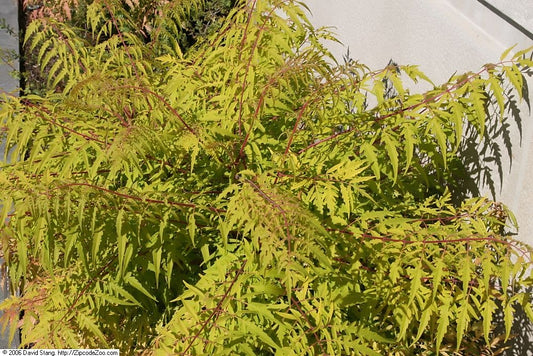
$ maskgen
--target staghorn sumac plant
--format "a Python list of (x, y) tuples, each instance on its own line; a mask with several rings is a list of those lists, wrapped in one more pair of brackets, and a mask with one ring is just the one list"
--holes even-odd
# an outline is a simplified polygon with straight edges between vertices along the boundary
[[(314, 29), (306, 18), (304, 4), (288, 0), (241, 1), (219, 31), (185, 52), (163, 34), (147, 39), (134, 30), (126, 32), (128, 19), (104, 8), (121, 5), (110, 0), (94, 0), (87, 10), (87, 26), (97, 39), (91, 42), (67, 25), (49, 20), (31, 24), (27, 31), (27, 43), (41, 52), (42, 62), (53, 61), (54, 68), (48, 72), (50, 91), (41, 96), (5, 97), (0, 113), (1, 137), (6, 146), (0, 170), (1, 244), (12, 288), (21, 292), (3, 303), (4, 323), (21, 327), (22, 345), (43, 348), (115, 347), (127, 354), (332, 354), (406, 354), (452, 352), (479, 354), (510, 335), (515, 310), (521, 308), (533, 318), (530, 296), (524, 289), (530, 286), (531, 249), (508, 234), (514, 223), (513, 214), (500, 204), (485, 198), (464, 198), (456, 188), (469, 172), (458, 156), (468, 132), (482, 143), (492, 122), (512, 119), (515, 97), (523, 94), (524, 76), (530, 69), (529, 51), (503, 55), (500, 61), (434, 86), (415, 66), (390, 65), (374, 72), (352, 60), (336, 66), (322, 41), (335, 38), (324, 29)], [(168, 1), (175, 11), (154, 20), (153, 33), (166, 33), (175, 26), (186, 2)], [(434, 88), (420, 95), (408, 92), (409, 82), (427, 80)], [(496, 315), (503, 316), (504, 336), (494, 333)]]

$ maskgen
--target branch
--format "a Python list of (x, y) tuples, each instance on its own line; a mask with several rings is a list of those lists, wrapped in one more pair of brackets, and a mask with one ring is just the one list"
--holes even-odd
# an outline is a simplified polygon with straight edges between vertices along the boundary
[[(362, 239), (379, 240), (384, 242), (401, 243), (405, 245), (418, 244), (449, 244), (465, 242), (483, 242), (481, 241), (503, 244), (519, 252), (522, 256), (531, 261), (527, 251), (512, 244), (518, 241), (508, 241), (494, 236), (482, 237), (474, 237), (477, 235), (472, 235), (467, 237), (454, 239), (430, 240), (420, 240), (420, 241), (404, 239), (397, 239), (386, 236), (377, 236), (365, 233), (359, 235)], [(326, 231), (332, 232), (336, 232), (353, 236), (357, 235), (350, 231), (338, 229), (326, 228)]]
[[(168, 201), (156, 199), (148, 198), (144, 198), (128, 194), (118, 192), (110, 189), (87, 183), (70, 183), (54, 188), (55, 189), (59, 189), (66, 188), (74, 186), (83, 186), (98, 190), (117, 196), (121, 198), (142, 202), (159, 204), (175, 206), (186, 208), (201, 208), (199, 205), (191, 203), (187, 203)], [(218, 213), (223, 213), (227, 211), (211, 207), (205, 207), (205, 209)]]
[(291, 235), (289, 229), (290, 225), (287, 216), (287, 212), (276, 202), (265, 193), (259, 186), (249, 179), (245, 179), (245, 181), (252, 186), (254, 190), (258, 192), (262, 197), (281, 213), (283, 217), (286, 236), (287, 240), (288, 254), (292, 253), (291, 252)]
[[(217, 304), (214, 310), (210, 315), (208, 319), (203, 322), (201, 327), (190, 342), (186, 348), (181, 354), (185, 355), (189, 350), (210, 321), (212, 318), (215, 322), (222, 310), (222, 305), (223, 303), (229, 295), (230, 292), (237, 280), (240, 275), (244, 272), (244, 268), (248, 260), (244, 260), (240, 268), (237, 272), (230, 285), (222, 297)], [(214, 324), (208, 329), (210, 330)]]
[[(437, 101), (446, 94), (451, 94), (455, 90), (459, 88), (463, 85), (469, 82), (474, 78), (489, 70), (488, 66), (484, 66), (482, 70), (481, 70), (476, 73), (472, 74), (461, 81), (449, 87), (445, 90), (433, 96), (426, 98), (420, 102), (384, 115), (376, 118), (374, 122), (379, 122), (384, 120), (390, 117), (398, 115), (411, 110), (419, 108), (431, 102)], [(347, 130), (333, 134), (318, 141), (316, 141), (304, 148), (297, 153), (300, 154), (306, 151), (323, 143), (334, 139), (339, 136), (355, 131), (357, 129), (355, 126)], [(514, 63), (514, 61), (501, 61), (493, 66), (501, 66), (507, 63)]]
[(130, 88), (134, 89), (139, 90), (144, 93), (147, 93), (152, 95), (162, 102), (167, 109), (171, 111), (172, 114), (177, 117), (187, 130), (197, 137), (200, 142), (201, 142), (197, 132), (190, 126), (186, 123), (182, 116), (166, 101), (164, 97), (157, 93), (145, 87), (131, 86), (125, 86), (126, 88)]

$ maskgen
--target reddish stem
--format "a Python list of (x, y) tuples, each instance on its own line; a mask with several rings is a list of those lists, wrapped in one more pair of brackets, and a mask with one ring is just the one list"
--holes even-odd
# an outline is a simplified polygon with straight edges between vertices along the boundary
[(181, 123), (185, 126), (185, 128), (200, 140), (200, 139), (196, 131), (190, 126), (186, 123), (182, 116), (178, 113), (176, 109), (171, 106), (165, 99), (164, 97), (157, 93), (145, 87), (131, 86), (125, 86), (125, 87), (134, 89), (139, 90), (142, 92), (147, 93), (153, 96), (163, 103), (166, 108), (175, 116), (176, 116)]
[[(54, 188), (59, 189), (66, 188), (74, 186), (83, 186), (98, 190), (123, 198), (136, 201), (143, 202), (159, 204), (167, 205), (176, 206), (187, 208), (200, 208), (197, 204), (176, 202), (149, 198), (144, 198), (128, 194), (122, 193), (106, 188), (87, 183), (70, 183)], [(223, 213), (227, 211), (211, 207), (204, 207), (208, 210), (219, 213)]]
[[(470, 81), (474, 78), (489, 70), (489, 69), (486, 65), (483, 69), (467, 77), (461, 81), (451, 86), (442, 92), (431, 97), (426, 98), (420, 102), (387, 114), (376, 118), (375, 121), (378, 122), (384, 120), (388, 118), (405, 112), (411, 110), (416, 109), (431, 102), (435, 101), (439, 99), (446, 94), (451, 94), (455, 90)], [(337, 137), (344, 134), (350, 133), (356, 130), (355, 126), (350, 129), (340, 132), (334, 134), (315, 142), (300, 150), (297, 154), (300, 154), (318, 145), (336, 138)], [(503, 65), (507, 63), (513, 63), (513, 61), (504, 61), (497, 64), (498, 65)]]
[[(230, 285), (222, 297), (217, 304), (214, 310), (210, 315), (207, 320), (203, 322), (200, 328), (186, 348), (181, 354), (186, 355), (189, 350), (210, 321), (212, 318), (214, 322), (218, 317), (222, 311), (222, 305), (224, 301), (228, 298), (230, 292), (237, 280), (240, 275), (244, 272), (244, 268), (248, 260), (244, 260), (240, 268), (237, 272)], [(212, 324), (209, 329), (210, 330), (214, 324)]]
[(324, 350), (321, 342), (316, 332), (316, 326), (313, 326), (308, 317), (301, 308), (300, 306), (300, 302), (296, 300), (292, 295), (291, 297), (291, 304), (295, 306), (298, 310), (301, 315), (305, 320), (309, 326), (309, 331), (312, 332), (315, 338), (317, 343), (320, 347), (322, 352), (322, 354), (324, 354)]
[[(244, 79), (242, 84), (241, 93), (239, 104), (238, 130), (238, 134), (241, 135), (242, 133), (242, 114), (244, 103), (244, 94), (247, 82), (246, 78), (251, 66), (251, 62), (259, 41), (260, 36), (264, 29), (266, 24), (266, 19), (265, 19), (259, 30), (251, 49), (249, 58), (246, 67), (244, 75)], [(250, 9), (246, 25), (241, 43), (241, 51), (239, 51), (239, 62), (244, 49), (244, 45), (247, 37), (248, 28), (251, 22), (254, 9), (256, 5), (257, 0), (253, 0), (253, 3)], [(275, 8), (273, 8), (268, 15), (267, 18), (271, 16)], [(248, 130), (251, 131), (251, 128)]]
[(104, 3), (108, 11), (114, 26), (116, 28), (117, 32), (118, 35), (123, 45), (124, 45), (125, 51), (129, 59), (133, 69), (136, 77), (140, 84), (140, 76), (139, 76), (136, 64), (129, 50), (129, 46), (126, 43), (123, 36), (122, 32), (119, 27), (115, 17), (113, 11), (106, 0), (103, 0)]
[(271, 198), (255, 183), (248, 179), (245, 179), (246, 182), (252, 186), (255, 191), (256, 191), (268, 202), (282, 214), (284, 220), (284, 224), (287, 241), (288, 251), (289, 255), (291, 252), (291, 241), (292, 237), (289, 230), (290, 226), (287, 216), (287, 212), (276, 202)]
[(62, 324), (65, 319), (73, 310), (81, 298), (95, 281), (109, 273), (108, 269), (111, 264), (115, 261), (116, 257), (115, 256), (109, 260), (98, 272), (94, 277), (89, 280), (81, 291), (77, 295), (75, 299), (67, 311), (61, 318), (52, 328), (51, 333), (53, 333), (59, 324)]

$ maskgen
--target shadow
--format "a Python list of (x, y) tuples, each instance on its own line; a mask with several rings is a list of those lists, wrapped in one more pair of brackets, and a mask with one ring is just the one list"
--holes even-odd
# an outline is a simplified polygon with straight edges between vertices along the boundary
[[(485, 193), (490, 193), (491, 200), (497, 200), (505, 183), (505, 179), (509, 174), (512, 167), (518, 163), (513, 161), (513, 151), (522, 146), (523, 136), (523, 115), (531, 115), (531, 107), (527, 80), (523, 80), (522, 101), (527, 108), (525, 112), (521, 111), (519, 98), (516, 93), (509, 89), (505, 93), (506, 102), (503, 117), (494, 97), (488, 97), (485, 106), (486, 120), (484, 136), (480, 141), (478, 131), (472, 124), (467, 127), (457, 155), (457, 165), (453, 171), (454, 180), (449, 182), (454, 203), (459, 203), (465, 199)], [(502, 345), (505, 350), (498, 354), (508, 356), (533, 356), (533, 323), (528, 317), (522, 307), (517, 304), (514, 316), (510, 339)], [(493, 319), (494, 331), (493, 336), (505, 335), (505, 323), (501, 305)], [(533, 72), (530, 68), (524, 74), (531, 77)], [(526, 291), (529, 293), (533, 293), (533, 288)]]
[[(496, 98), (491, 95), (485, 100), (485, 126), (481, 128), (465, 121), (463, 126), (464, 130), (462, 140), (457, 151), (456, 157), (449, 163), (445, 181), (452, 195), (452, 200), (455, 205), (459, 205), (467, 199), (475, 196), (488, 195), (491, 199), (496, 201), (501, 194), (505, 181), (514, 165), (518, 164), (514, 159), (513, 153), (522, 145), (524, 128), (522, 116), (531, 114), (531, 107), (528, 84), (526, 79), (533, 76), (533, 69), (524, 70), (524, 77), (522, 91), (522, 106), (516, 92), (510, 89), (504, 91), (505, 106), (502, 114)], [(510, 356), (533, 356), (533, 322), (528, 317), (520, 305), (516, 305), (510, 339), (504, 343), (505, 327), (503, 308), (499, 307), (493, 320), (494, 331), (492, 335), (502, 351), (501, 355)], [(384, 82), (386, 97), (393, 98), (398, 95), (393, 89), (392, 82)], [(390, 60), (388, 66), (396, 66), (395, 62)], [(533, 287), (526, 292), (533, 293)], [(465, 108), (467, 112), (473, 108)], [(480, 139), (480, 131), (484, 133)]]
[[(515, 305), (516, 309), (515, 312), (509, 340), (501, 345), (501, 349), (505, 349), (500, 354), (504, 356), (533, 356), (533, 322), (528, 317), (520, 305)], [(501, 335), (502, 339), (505, 334), (504, 317), (501, 306), (494, 317), (493, 324), (495, 328), (492, 335)], [(531, 294), (533, 289), (529, 288), (526, 292)]]
[[(503, 116), (500, 115), (498, 106), (493, 97), (487, 99), (485, 106), (486, 119), (483, 137), (479, 139), (479, 129), (472, 125), (466, 125), (463, 138), (457, 153), (457, 160), (451, 170), (451, 175), (448, 181), (453, 200), (457, 204), (467, 198), (480, 195), (484, 192), (490, 194), (489, 198), (496, 200), (503, 187), (505, 177), (510, 171), (513, 164), (513, 145), (521, 146), (523, 131), (521, 114), (518, 103), (518, 98), (510, 91), (506, 93), (507, 101)], [(519, 141), (512, 140), (518, 133)]]
[[(504, 185), (504, 178), (508, 176), (513, 166), (513, 150), (522, 145), (523, 133), (523, 126), (520, 100), (515, 91), (506, 88), (504, 92), (505, 107), (502, 114), (496, 98), (491, 93), (484, 102), (485, 122), (483, 128), (467, 121), (466, 116), (463, 120), (463, 136), (456, 153), (449, 163), (446, 172), (435, 172), (436, 179), (440, 184), (449, 188), (452, 195), (452, 201), (455, 205), (459, 205), (467, 199), (472, 197), (484, 195), (493, 200), (497, 200)], [(383, 80), (385, 99), (392, 99), (399, 95), (389, 79)], [(527, 106), (528, 114), (531, 110), (527, 81), (523, 79), (522, 100)], [(397, 68), (397, 72), (400, 72), (397, 64), (392, 59), (387, 63), (387, 68)], [(471, 104), (463, 103), (465, 112), (475, 111)], [(533, 76), (533, 69), (528, 69), (523, 72), (525, 76)], [(349, 51), (343, 58), (345, 63), (350, 63)]]
[(531, 322), (521, 307), (515, 313), (513, 325), (511, 332), (512, 337), (506, 344), (509, 348), (502, 354), (505, 356), (533, 356), (533, 322)]
[[(423, 194), (424, 198), (429, 193), (439, 194), (443, 192), (444, 187), (448, 188), (452, 196), (452, 203), (458, 206), (468, 198), (484, 195), (491, 199), (496, 201), (501, 194), (505, 181), (515, 164), (513, 154), (517, 148), (522, 146), (524, 128), (522, 118), (524, 113), (520, 110), (527, 110), (526, 115), (531, 113), (531, 108), (527, 80), (523, 80), (522, 97), (520, 99), (506, 79), (507, 86), (502, 94), (505, 104), (502, 113), (496, 97), (489, 91), (484, 103), (485, 121), (483, 127), (468, 121), (466, 116), (463, 117), (463, 128), (462, 139), (454, 157), (448, 163), (447, 169), (442, 169), (443, 162), (438, 162), (435, 166), (435, 171), (431, 173), (432, 176), (421, 179), (421, 183), (425, 182), (427, 187)], [(388, 100), (396, 98), (400, 95), (390, 79), (387, 77), (382, 80), (383, 86), (383, 97)], [(394, 60), (390, 59), (385, 67), (400, 74), (401, 69)], [(472, 112), (476, 109), (466, 99), (464, 102), (458, 101), (463, 107), (463, 112)], [(356, 62), (351, 59), (349, 48), (342, 58), (344, 65), (348, 66)], [(521, 70), (525, 78), (533, 76), (533, 68)], [(346, 102), (347, 106), (351, 114), (356, 114), (350, 102)], [(368, 109), (369, 105), (365, 100), (364, 109)], [(520, 100), (526, 105), (521, 106)], [(435, 149), (429, 146), (428, 150)]]

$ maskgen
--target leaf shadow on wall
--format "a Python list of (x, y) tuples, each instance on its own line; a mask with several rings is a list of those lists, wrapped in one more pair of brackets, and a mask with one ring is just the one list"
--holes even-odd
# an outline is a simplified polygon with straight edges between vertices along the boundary
[[(487, 117), (484, 135), (480, 142), (478, 142), (478, 132), (474, 126), (468, 125), (465, 131), (464, 136), (457, 154), (457, 159), (453, 168), (452, 179), (448, 182), (454, 201), (458, 203), (469, 197), (484, 195), (491, 195), (488, 197), (496, 201), (504, 186), (505, 179), (516, 163), (513, 159), (513, 150), (522, 145), (522, 115), (517, 97), (509, 91), (505, 94), (508, 100), (505, 107), (505, 115), (501, 117), (496, 103), (488, 99), (485, 108)], [(523, 91), (525, 101), (529, 110), (530, 104), (528, 99), (529, 93), (525, 83)]]
[[(480, 141), (480, 128), (464, 122), (463, 138), (457, 151), (456, 157), (449, 163), (447, 175), (442, 183), (449, 188), (455, 205), (460, 206), (466, 199), (483, 195), (495, 201), (499, 199), (505, 184), (511, 184), (508, 182), (511, 168), (516, 169), (519, 162), (514, 161), (514, 153), (522, 146), (523, 136), (523, 119), (531, 115), (530, 95), (527, 80), (523, 80), (522, 102), (510, 85), (506, 88), (504, 95), (506, 102), (502, 116), (496, 97), (488, 97), (484, 106), (486, 118), (483, 137)], [(505, 323), (502, 307), (497, 310), (492, 323), (494, 327), (491, 339), (495, 341), (494, 348), (502, 350), (505, 356), (524, 356), (533, 354), (533, 345), (530, 341), (533, 337), (533, 324), (523, 309), (517, 304), (509, 341), (505, 342)], [(391, 82), (384, 82), (387, 97), (391, 98), (399, 95), (394, 91)], [(533, 77), (533, 69), (529, 69), (525, 74), (529, 77)], [(392, 58), (387, 65), (396, 65)], [(533, 289), (526, 292), (531, 293)]]
[[(509, 90), (506, 93), (505, 113), (501, 117), (498, 106), (492, 98), (488, 99), (485, 106), (487, 118), (484, 136), (480, 143), (476, 138), (478, 134), (474, 126), (468, 126), (464, 138), (458, 151), (456, 164), (453, 175), (455, 179), (449, 183), (454, 202), (458, 203), (472, 196), (489, 195), (488, 197), (496, 201), (499, 199), (505, 184), (510, 184), (509, 177), (511, 168), (516, 169), (519, 162), (515, 161), (513, 153), (522, 146), (523, 136), (523, 118), (531, 114), (530, 95), (526, 80), (524, 80), (522, 92), (525, 105), (521, 105), (519, 98)], [(522, 308), (518, 304), (514, 316), (510, 339), (502, 345), (506, 348), (501, 355), (512, 356), (533, 355), (533, 344), (530, 340), (533, 336), (533, 324)], [(502, 309), (498, 308), (493, 321), (494, 326), (493, 337), (503, 340), (505, 333), (505, 323)], [(533, 75), (533, 71), (528, 71), (528, 76)]]
[[(533, 338), (533, 324), (528, 317), (520, 305), (516, 305), (513, 321), (513, 325), (511, 329), (509, 340), (504, 345), (505, 349), (501, 355), (506, 356), (528, 356), (533, 354), (533, 344), (531, 341)], [(504, 340), (505, 330), (504, 324), (505, 326), (504, 316), (502, 312), (502, 306), (498, 309), (501, 310), (494, 315), (493, 323), (496, 327), (492, 333), (494, 337), (499, 337)], [(533, 293), (533, 289), (530, 288), (525, 292), (530, 294)]]

